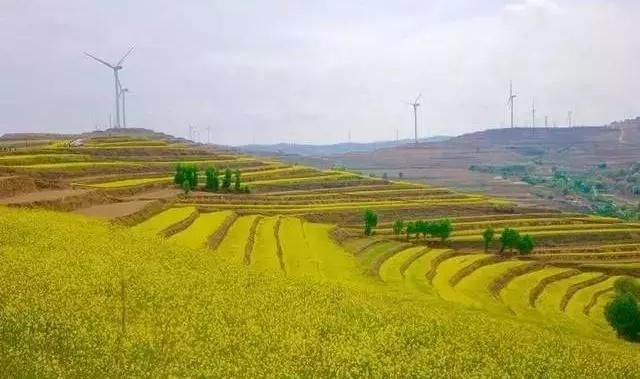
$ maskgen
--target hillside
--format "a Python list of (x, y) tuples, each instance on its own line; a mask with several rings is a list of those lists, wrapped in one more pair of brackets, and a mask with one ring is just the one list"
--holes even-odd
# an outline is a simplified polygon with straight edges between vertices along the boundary
[[(373, 142), (365, 143), (351, 143), (353, 142), (322, 145), (298, 144), (287, 144), (283, 143), (275, 144), (254, 144), (238, 146), (235, 148), (248, 153), (256, 153), (260, 154), (267, 153), (281, 155), (321, 156), (325, 155), (340, 154), (352, 152), (365, 152), (405, 145), (413, 143), (413, 139), (401, 139), (403, 140)], [(420, 139), (421, 143), (445, 141), (451, 137), (441, 136)]]
[[(0, 363), (13, 375), (99, 377), (116, 369), (120, 376), (254, 376), (404, 376), (409, 371), (418, 376), (603, 376), (628, 377), (640, 374), (632, 363), (640, 357), (637, 347), (619, 339), (604, 318), (604, 307), (615, 296), (614, 281), (624, 276), (640, 276), (640, 222), (520, 205), (502, 198), (342, 170), (320, 170), (157, 135), (134, 136), (116, 131), (106, 135), (36, 138), (38, 145), (19, 139), (0, 154), (0, 205), (2, 253), (0, 257), (0, 314), (7, 331), (0, 335)], [(535, 238), (535, 250), (529, 254), (501, 253), (498, 238), (484, 252), (482, 234), (490, 226), (499, 234), (509, 227)], [(394, 221), (442, 223), (446, 217), (452, 229), (444, 238), (437, 234), (392, 231)], [(363, 235), (362, 214), (365, 209), (374, 210), (379, 218), (372, 236)], [(221, 188), (205, 190), (206, 168), (218, 168)], [(178, 165), (197, 169), (197, 174), (175, 183)], [(418, 157), (429, 144), (403, 148), (407, 159)]]

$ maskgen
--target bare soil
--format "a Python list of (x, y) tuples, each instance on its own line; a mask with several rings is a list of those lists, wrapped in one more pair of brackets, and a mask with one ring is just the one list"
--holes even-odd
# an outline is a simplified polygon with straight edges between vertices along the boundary
[(138, 200), (136, 201), (132, 201), (98, 205), (78, 209), (73, 212), (74, 213), (107, 220), (111, 220), (115, 218), (128, 216), (141, 210), (154, 200)]

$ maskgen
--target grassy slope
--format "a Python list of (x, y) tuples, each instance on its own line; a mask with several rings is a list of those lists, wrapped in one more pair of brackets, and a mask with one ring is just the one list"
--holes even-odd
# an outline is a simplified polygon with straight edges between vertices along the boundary
[[(123, 376), (127, 377), (198, 376), (221, 377), (298, 376), (427, 376), (554, 376), (627, 377), (640, 375), (636, 363), (640, 356), (637, 347), (614, 341), (597, 341), (504, 318), (494, 318), (428, 296), (399, 298), (398, 292), (390, 296), (378, 288), (356, 289), (345, 284), (339, 287), (310, 280), (279, 279), (227, 264), (209, 252), (182, 248), (150, 235), (144, 235), (72, 215), (1, 208), (0, 242), (0, 368), (8, 377), (86, 377)], [(76, 232), (82, 222), (83, 233)]]

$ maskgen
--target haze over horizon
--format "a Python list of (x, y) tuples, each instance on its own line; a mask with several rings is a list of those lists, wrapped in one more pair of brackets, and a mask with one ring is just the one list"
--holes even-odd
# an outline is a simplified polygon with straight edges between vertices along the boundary
[(313, 2), (271, 1), (223, 2), (117, 1), (93, 3), (77, 0), (10, 0), (0, 3), (0, 42), (7, 52), (0, 63), (3, 79), (0, 88), (0, 133), (25, 132), (80, 132), (106, 125), (113, 108), (113, 75), (107, 68), (83, 55), (83, 50), (114, 63), (134, 44), (135, 49), (125, 62), (120, 79), (133, 92), (127, 98), (127, 123), (132, 127), (149, 128), (179, 136), (188, 136), (188, 125), (212, 128), (212, 143), (233, 144), (292, 142), (321, 144), (346, 141), (349, 129), (354, 142), (394, 139), (398, 128), (401, 138), (413, 137), (412, 108), (402, 103), (422, 92), (419, 122), (421, 138), (437, 135), (455, 135), (505, 125), (509, 79), (515, 81), (517, 125), (531, 124), (531, 103), (535, 100), (539, 126), (548, 114), (550, 124), (566, 125), (568, 109), (574, 112), (574, 125), (600, 125), (638, 115), (636, 89), (640, 84), (636, 66), (640, 58), (640, 35), (634, 30), (640, 3), (632, 1), (579, 0), (489, 0), (475, 3), (459, 0), (409, 1), (336, 1)]

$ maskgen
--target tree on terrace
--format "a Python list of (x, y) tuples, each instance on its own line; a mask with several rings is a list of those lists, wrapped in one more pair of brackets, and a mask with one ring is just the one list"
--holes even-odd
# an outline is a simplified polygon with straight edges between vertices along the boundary
[(368, 236), (369, 236), (373, 233), (373, 229), (377, 226), (378, 221), (378, 217), (377, 213), (373, 210), (369, 209), (366, 209), (363, 214), (364, 230), (364, 234)]

